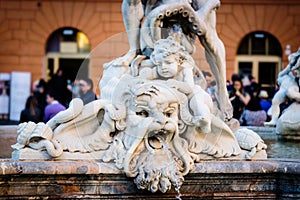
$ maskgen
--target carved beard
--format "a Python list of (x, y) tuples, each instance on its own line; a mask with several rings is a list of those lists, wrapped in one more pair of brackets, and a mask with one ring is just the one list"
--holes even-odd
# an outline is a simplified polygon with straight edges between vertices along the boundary
[[(184, 180), (182, 173), (183, 164), (182, 161), (177, 158), (171, 151), (164, 147), (163, 149), (159, 150), (153, 154), (149, 154), (145, 149), (140, 155), (135, 157), (130, 161), (133, 166), (138, 166), (137, 170), (138, 174), (134, 180), (135, 183), (139, 189), (147, 189), (152, 192), (159, 190), (163, 193), (171, 189), (171, 185), (178, 189), (179, 189), (182, 184)], [(158, 159), (161, 162), (157, 162)]]
[[(129, 149), (124, 159), (124, 170), (128, 176), (135, 177), (135, 183), (139, 189), (147, 189), (153, 192), (160, 190), (161, 192), (165, 192), (170, 189), (173, 184), (175, 188), (179, 188), (182, 184), (184, 179), (183, 177), (184, 165), (183, 161), (178, 158), (174, 141), (175, 142), (181, 140), (178, 136), (178, 128), (177, 123), (173, 122), (169, 124), (174, 128), (167, 128), (165, 127), (153, 130), (149, 130), (154, 126), (153, 118), (148, 117), (141, 121), (139, 125), (130, 130), (123, 132), (123, 143), (126, 149)], [(130, 133), (135, 133), (135, 135), (130, 135)]]

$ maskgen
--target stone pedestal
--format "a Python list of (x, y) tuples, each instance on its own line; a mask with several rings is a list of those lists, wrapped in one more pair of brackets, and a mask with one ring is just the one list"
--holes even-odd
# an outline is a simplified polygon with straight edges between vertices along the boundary
[(180, 189), (180, 194), (173, 189), (166, 193), (152, 193), (146, 190), (138, 190), (132, 179), (127, 177), (110, 164), (105, 164), (94, 161), (89, 162), (85, 161), (37, 161), (31, 162), (27, 161), (1, 160), (0, 167), (0, 199), (59, 199), (66, 198), (72, 199), (77, 198), (90, 199), (175, 199), (180, 195), (182, 199), (292, 199), (300, 199), (300, 164), (299, 160), (275, 160), (253, 161), (208, 161), (197, 163), (193, 171), (186, 176), (184, 183)]

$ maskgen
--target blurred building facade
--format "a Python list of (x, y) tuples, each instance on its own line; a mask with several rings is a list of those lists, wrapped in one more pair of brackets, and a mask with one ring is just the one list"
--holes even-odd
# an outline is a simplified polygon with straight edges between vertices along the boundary
[[(78, 73), (91, 77), (97, 86), (103, 71), (103, 64), (127, 52), (129, 48), (122, 17), (121, 8), (122, 0), (42, 0), (38, 1), (28, 0), (0, 0), (0, 42), (0, 72), (25, 71), (31, 73), (32, 82), (42, 78), (49, 80), (58, 68), (63, 68), (66, 72), (69, 79), (75, 79)], [(300, 46), (300, 0), (222, 0), (217, 15), (217, 31), (226, 48), (227, 80), (234, 73), (252, 74), (256, 79), (267, 87), (275, 85), (277, 72), (287, 65), (287, 58), (290, 53), (297, 51)], [(203, 50), (200, 46), (196, 53), (195, 58), (201, 69), (208, 69)]]

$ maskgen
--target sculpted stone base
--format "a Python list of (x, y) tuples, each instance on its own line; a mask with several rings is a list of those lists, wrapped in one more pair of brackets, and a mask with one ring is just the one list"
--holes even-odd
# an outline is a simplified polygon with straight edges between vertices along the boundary
[[(21, 160), (72, 160), (90, 160), (88, 161), (98, 160), (103, 157), (105, 152), (104, 151), (100, 151), (88, 153), (84, 153), (76, 152), (77, 153), (64, 152), (61, 156), (57, 158), (53, 158), (46, 153), (46, 151), (32, 150), (34, 149), (24, 148), (26, 149), (16, 150), (12, 152), (12, 159)], [(256, 153), (252, 158), (254, 160), (260, 160), (267, 159), (267, 155), (266, 150), (262, 150), (257, 152)], [(245, 160), (245, 156), (248, 152), (249, 151), (242, 150), (242, 151), (239, 155), (228, 158), (222, 158), (222, 160)], [(201, 159), (199, 160), (215, 160), (216, 158), (212, 156), (210, 156), (206, 154), (200, 154), (199, 158)]]
[(300, 170), (300, 162), (296, 160), (274, 160), (254, 161), (250, 162), (244, 161), (205, 161), (196, 164), (194, 168), (189, 174), (185, 176), (185, 180), (178, 193), (173, 188), (165, 193), (158, 192), (152, 193), (146, 190), (139, 190), (132, 180), (119, 171), (112, 165), (103, 163), (83, 161), (30, 161), (0, 160), (0, 199), (78, 199), (76, 198), (87, 199), (175, 199), (179, 196), (183, 199), (261, 199), (300, 199), (300, 182), (299, 178)]
[(276, 127), (276, 133), (280, 134), (280, 137), (291, 140), (300, 140), (300, 104), (297, 102), (295, 102), (289, 106), (282, 114), (280, 118), (278, 119)]

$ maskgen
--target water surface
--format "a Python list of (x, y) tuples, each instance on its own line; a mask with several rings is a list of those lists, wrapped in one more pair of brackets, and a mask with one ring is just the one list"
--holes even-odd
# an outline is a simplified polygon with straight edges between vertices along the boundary
[(268, 145), (267, 152), (268, 158), (281, 158), (296, 159), (300, 159), (300, 141), (296, 141), (277, 139), (279, 140), (273, 139), (264, 139), (264, 142)]

